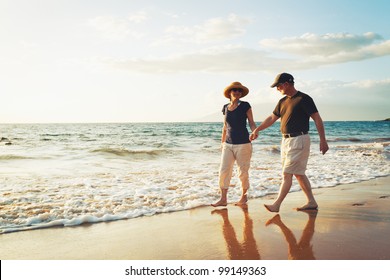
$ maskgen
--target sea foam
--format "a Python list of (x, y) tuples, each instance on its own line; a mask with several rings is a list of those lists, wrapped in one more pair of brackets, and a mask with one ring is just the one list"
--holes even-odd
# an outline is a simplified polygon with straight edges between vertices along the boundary
[[(0, 233), (58, 226), (77, 226), (81, 224), (114, 221), (189, 209), (210, 204), (219, 198), (218, 175), (220, 160), (220, 123), (182, 123), (178, 124), (115, 124), (17, 125), (0, 125), (1, 131), (13, 142), (10, 146), (0, 145)], [(311, 153), (307, 173), (313, 188), (329, 187), (390, 175), (390, 157), (389, 124), (372, 122), (368, 123), (333, 122), (325, 123), (330, 149), (326, 155), (320, 154), (318, 137), (315, 130), (310, 132), (312, 140)], [(253, 153), (251, 162), (249, 199), (278, 192), (281, 181), (280, 144), (279, 128), (275, 126), (262, 133), (259, 139), (253, 142)], [(236, 201), (242, 192), (235, 169), (229, 192), (229, 201)], [(295, 181), (291, 191), (300, 190), (299, 185)], [(344, 135), (348, 128), (348, 136)]]

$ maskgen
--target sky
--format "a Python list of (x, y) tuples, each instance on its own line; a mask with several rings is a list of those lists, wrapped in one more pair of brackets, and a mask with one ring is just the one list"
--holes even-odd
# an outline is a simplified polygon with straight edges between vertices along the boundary
[(314, 100), (323, 120), (380, 120), (390, 117), (390, 21), (389, 17), (390, 1), (384, 0), (358, 1), (353, 0), (299, 1), (283, 0), (264, 1), (260, 0), (199, 0), (193, 1), (169, 0), (0, 0), (0, 123), (153, 122), (223, 121), (221, 107), (229, 101), (223, 95), (223, 89), (236, 80), (249, 88), (249, 95), (242, 99), (251, 104), (255, 120), (258, 124), (272, 112), (281, 94), (270, 86), (278, 73), (287, 72), (294, 76), (297, 89), (310, 95)]

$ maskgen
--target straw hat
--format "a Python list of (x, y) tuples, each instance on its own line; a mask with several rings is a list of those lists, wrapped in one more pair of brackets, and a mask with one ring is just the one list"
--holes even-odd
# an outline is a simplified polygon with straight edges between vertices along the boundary
[(246, 96), (249, 92), (249, 89), (241, 84), (240, 82), (234, 82), (227, 87), (226, 87), (224, 91), (224, 95), (225, 97), (230, 99), (230, 93), (231, 89), (239, 88), (243, 90), (242, 94), (241, 98), (242, 97)]

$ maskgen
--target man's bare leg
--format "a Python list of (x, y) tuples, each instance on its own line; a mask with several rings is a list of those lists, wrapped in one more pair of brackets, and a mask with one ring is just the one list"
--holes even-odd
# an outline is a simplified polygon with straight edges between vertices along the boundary
[(275, 202), (271, 205), (264, 205), (267, 210), (271, 212), (279, 212), (280, 206), (283, 201), (289, 192), (291, 188), (292, 184), (292, 179), (293, 175), (292, 174), (284, 173), (283, 176), (283, 181), (280, 188), (278, 196)]
[(310, 182), (306, 175), (295, 175), (299, 184), (306, 196), (308, 202), (304, 205), (300, 207), (299, 207), (295, 209), (299, 211), (310, 210), (314, 210), (318, 209), (318, 205), (316, 201), (312, 192), (312, 190)]

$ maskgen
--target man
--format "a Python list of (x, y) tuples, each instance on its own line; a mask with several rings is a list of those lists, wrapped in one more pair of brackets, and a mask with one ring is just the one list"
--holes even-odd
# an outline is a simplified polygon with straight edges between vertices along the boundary
[(293, 75), (286, 73), (282, 73), (277, 75), (274, 82), (270, 87), (275, 88), (286, 97), (280, 99), (272, 114), (268, 117), (254, 130), (250, 136), (250, 141), (255, 140), (258, 136), (258, 132), (267, 128), (273, 124), (281, 117), (281, 125), (282, 139), (281, 150), (283, 173), (283, 179), (278, 196), (272, 205), (264, 205), (269, 212), (279, 212), (281, 204), (289, 192), (292, 185), (293, 176), (295, 176), (307, 198), (307, 203), (296, 210), (311, 210), (318, 209), (318, 205), (313, 195), (310, 182), (305, 174), (307, 164), (310, 152), (309, 119), (312, 118), (316, 125), (320, 140), (320, 150), (324, 155), (329, 149), (325, 135), (324, 125), (319, 113), (314, 102), (310, 96), (295, 89)]

